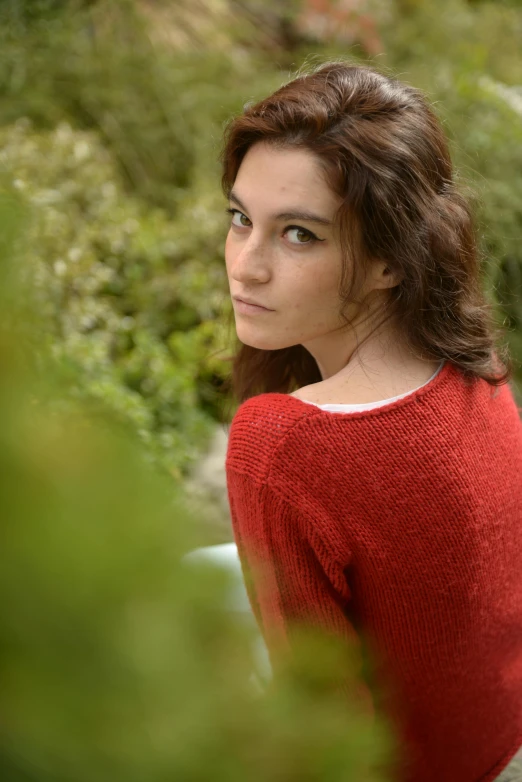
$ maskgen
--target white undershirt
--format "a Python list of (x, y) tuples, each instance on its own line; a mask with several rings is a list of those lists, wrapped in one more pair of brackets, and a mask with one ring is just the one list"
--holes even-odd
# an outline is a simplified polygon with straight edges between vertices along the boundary
[(445, 362), (443, 360), (433, 375), (422, 385), (403, 394), (390, 398), (367, 403), (347, 404), (319, 404), (305, 400), (300, 400), (306, 403), (314, 405), (324, 410), (334, 412), (357, 412), (380, 407), (408, 396), (429, 383), (435, 378), (442, 368)]

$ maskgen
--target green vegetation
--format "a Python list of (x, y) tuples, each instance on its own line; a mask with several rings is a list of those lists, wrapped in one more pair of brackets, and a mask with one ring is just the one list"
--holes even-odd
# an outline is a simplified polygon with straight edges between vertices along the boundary
[(97, 397), (135, 427), (159, 461), (175, 476), (186, 462), (195, 458), (208, 433), (209, 418), (198, 395), (198, 384), (212, 365), (203, 366), (203, 359), (215, 349), (216, 331), (213, 324), (219, 311), (224, 283), (222, 266), (211, 262), (204, 266), (205, 243), (218, 242), (220, 225), (213, 210), (201, 198), (197, 207), (205, 230), (192, 237), (194, 206), (188, 201), (178, 213), (179, 222), (171, 222), (164, 211), (144, 205), (142, 201), (124, 192), (111, 157), (92, 131), (78, 131), (63, 123), (52, 131), (36, 131), (25, 120), (0, 131), (4, 171), (31, 207), (32, 222), (25, 243), (36, 304), (55, 354), (65, 358), (79, 369), (76, 394)]

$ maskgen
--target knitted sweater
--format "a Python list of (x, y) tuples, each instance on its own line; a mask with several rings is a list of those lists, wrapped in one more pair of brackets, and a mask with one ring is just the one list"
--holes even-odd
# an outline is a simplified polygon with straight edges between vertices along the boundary
[(292, 651), (292, 627), (300, 622), (324, 629), (342, 639), (362, 639), (374, 652), (390, 699), (388, 706), (404, 750), (399, 782), (488, 782), (495, 779), (522, 744), (522, 424), (509, 384), (494, 388), (482, 380), (467, 382), (459, 369), (449, 362), (428, 383), (407, 396), (375, 409), (346, 414), (327, 411), (286, 394), (266, 392), (239, 405), (230, 429), (226, 463), (227, 487), (233, 527), (249, 598), (275, 668), (283, 648)]

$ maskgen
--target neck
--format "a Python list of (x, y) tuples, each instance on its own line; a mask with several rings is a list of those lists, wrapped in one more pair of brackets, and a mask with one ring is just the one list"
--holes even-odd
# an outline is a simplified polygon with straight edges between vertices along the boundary
[(332, 374), (324, 373), (322, 381), (300, 389), (295, 395), (317, 404), (338, 403), (355, 404), (368, 403), (391, 398), (410, 391), (424, 384), (435, 372), (440, 362), (432, 360), (421, 359), (413, 354), (397, 330), (389, 328), (377, 331), (349, 355), (345, 364)]
[(382, 313), (375, 313), (362, 321), (352, 321), (350, 326), (303, 345), (315, 359), (323, 381), (329, 380), (342, 374), (351, 373), (362, 366), (376, 370), (382, 365), (408, 364), (413, 359), (405, 338), (394, 319), (390, 317), (383, 321)]

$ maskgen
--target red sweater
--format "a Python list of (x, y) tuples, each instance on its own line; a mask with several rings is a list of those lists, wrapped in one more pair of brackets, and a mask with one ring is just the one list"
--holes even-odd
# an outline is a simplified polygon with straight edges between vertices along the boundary
[(405, 763), (399, 779), (420, 782), (481, 782), (494, 780), (522, 744), (522, 424), (509, 384), (494, 388), (482, 380), (468, 384), (460, 371), (448, 361), (433, 380), (406, 397), (379, 408), (355, 413), (330, 412), (279, 392), (258, 395), (241, 404), (232, 422), (226, 461), (227, 485), (233, 528), (251, 605), (274, 662), (282, 638), (292, 650), (292, 623), (305, 621), (345, 638), (363, 636), (376, 651), (385, 677), (393, 692), (391, 711), (403, 743)]

